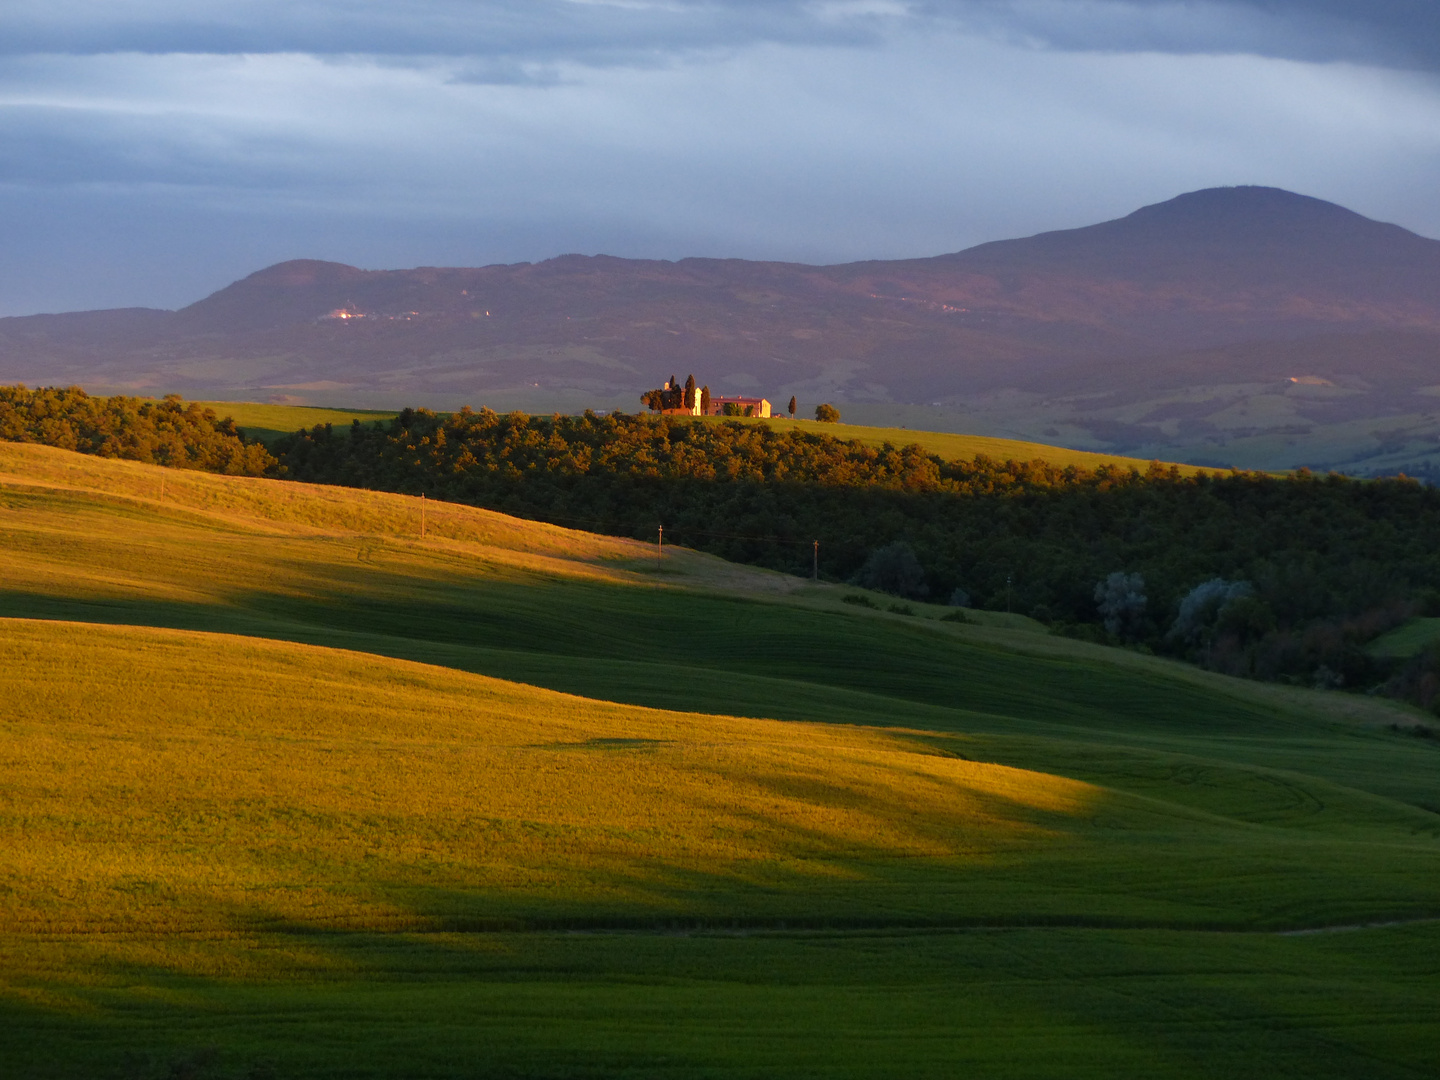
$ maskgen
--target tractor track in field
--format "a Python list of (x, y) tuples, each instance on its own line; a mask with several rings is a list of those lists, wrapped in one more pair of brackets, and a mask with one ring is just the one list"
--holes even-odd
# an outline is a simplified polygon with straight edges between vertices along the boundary
[(1263, 936), (1296, 937), (1357, 932), (1440, 923), (1440, 915), (1411, 918), (1281, 929), (1269, 929), (1090, 922), (1048, 922), (978, 923), (927, 926), (892, 924), (838, 926), (787, 925), (783, 922), (742, 927), (708, 926), (638, 928), (634, 927), (537, 928), (515, 931), (478, 931), (508, 933), (547, 933), (579, 936), (734, 937), (770, 936), (889, 935), (941, 935), (980, 932), (1059, 930), (1259, 935)]

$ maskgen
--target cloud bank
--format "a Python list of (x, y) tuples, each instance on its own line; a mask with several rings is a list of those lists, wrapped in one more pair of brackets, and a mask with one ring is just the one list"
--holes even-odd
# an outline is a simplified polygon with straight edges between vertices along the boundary
[(1277, 58), (1352, 61), (1406, 67), (1433, 67), (1440, 59), (1440, 9), (1429, 0), (892, 0), (410, 0), (402, 5), (372, 0), (238, 0), (199, 11), (192, 0), (134, 0), (120, 5), (102, 0), (12, 0), (0, 14), (0, 53), (92, 55), (117, 52), (226, 54), (300, 52), (318, 55), (467, 56), (536, 62), (643, 63), (680, 53), (775, 43), (792, 44), (874, 43), (882, 24), (941, 27), (1041, 47), (1085, 51), (1242, 52)]
[(1411, 0), (1256, 0), (1222, 3), (1157, 0), (835, 0), (831, 2), (494, 0), (236, 2), (198, 14), (190, 0), (115, 3), (10, 0), (0, 21), (0, 314), (126, 304), (180, 305), (266, 263), (303, 255), (373, 266), (534, 260), (572, 250), (667, 258), (696, 254), (820, 261), (933, 254), (996, 238), (1091, 223), (1200, 186), (1256, 182), (1301, 190), (1437, 236), (1440, 216), (1432, 196), (1440, 169), (1440, 6)]

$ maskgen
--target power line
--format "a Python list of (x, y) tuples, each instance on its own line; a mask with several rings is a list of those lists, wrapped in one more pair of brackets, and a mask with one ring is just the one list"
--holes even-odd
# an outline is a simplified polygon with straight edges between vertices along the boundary
[[(515, 511), (481, 504), (443, 501), (439, 505), (467, 506), (543, 523), (599, 526), (610, 535), (615, 535), (621, 530), (631, 532), (644, 528), (642, 524), (613, 519), (547, 513), (542, 511)], [(818, 539), (793, 538), (771, 535), (761, 535), (714, 531), (671, 524), (672, 544), (676, 533), (688, 537), (703, 537), (709, 539), (722, 539), (767, 544), (803, 546), (812, 545), (814, 560), (818, 564)], [(868, 551), (871, 545), (860, 540), (827, 539), (828, 546)], [(422, 536), (425, 528), (425, 508), (428, 504), (425, 494), (421, 492), (422, 514)], [(657, 537), (657, 545), (663, 549), (663, 525), (657, 525), (661, 535)]]

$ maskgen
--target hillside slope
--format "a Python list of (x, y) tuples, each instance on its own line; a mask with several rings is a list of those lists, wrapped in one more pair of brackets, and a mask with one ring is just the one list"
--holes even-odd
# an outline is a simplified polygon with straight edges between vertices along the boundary
[(0, 446), (0, 763), (0, 1060), (22, 1077), (630, 1075), (1020, 1076), (1420, 1077), (1440, 1044), (1433, 1008), (1440, 828), (1440, 749), (1411, 733), (1416, 714), (1371, 698), (1242, 683), (1150, 657), (1051, 637), (1018, 617), (965, 626), (844, 604), (844, 590), (633, 543), (442, 505), (402, 496), (185, 472), (10, 443)]

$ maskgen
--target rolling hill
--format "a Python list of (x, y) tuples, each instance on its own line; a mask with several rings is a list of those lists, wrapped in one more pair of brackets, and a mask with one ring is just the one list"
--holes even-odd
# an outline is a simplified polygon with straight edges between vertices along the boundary
[(1440, 840), (1440, 752), (1417, 713), (1378, 699), (1240, 682), (1140, 654), (1053, 637), (1023, 618), (977, 612), (978, 624), (940, 622), (945, 609), (916, 604), (913, 616), (845, 604), (846, 590), (641, 544), (430, 502), (403, 496), (156, 468), (29, 444), (0, 444), (0, 680), (4, 790), (0, 805), (0, 1059), (18, 1076), (880, 1075), (1420, 1077), (1440, 1047), (1433, 1000)]
[(664, 262), (570, 255), (534, 264), (376, 271), (317, 261), (288, 262), (261, 271), (177, 312), (133, 310), (0, 319), (0, 378), (11, 381), (379, 407), (479, 405), (567, 411), (589, 406), (635, 408), (638, 393), (672, 373), (694, 372), (717, 392), (763, 392), (775, 400), (842, 400), (857, 421), (1062, 442), (1075, 448), (1253, 467), (1334, 466), (1357, 472), (1429, 469), (1440, 447), (1433, 397), (1440, 382), (1440, 243), (1318, 200), (1265, 187), (1196, 191), (1115, 221), (923, 259), (824, 266), (704, 259)]

